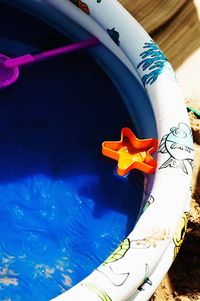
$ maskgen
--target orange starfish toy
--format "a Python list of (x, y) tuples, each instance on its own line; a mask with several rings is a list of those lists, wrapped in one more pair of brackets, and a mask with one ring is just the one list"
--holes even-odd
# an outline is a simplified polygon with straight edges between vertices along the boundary
[(149, 174), (153, 173), (156, 169), (157, 163), (150, 154), (154, 153), (157, 149), (158, 145), (158, 140), (153, 138), (141, 140), (137, 138), (129, 128), (122, 128), (121, 133), (121, 141), (106, 141), (102, 143), (102, 154), (117, 161), (118, 161), (118, 167), (117, 172), (119, 176), (124, 176), (133, 169), (137, 169)]

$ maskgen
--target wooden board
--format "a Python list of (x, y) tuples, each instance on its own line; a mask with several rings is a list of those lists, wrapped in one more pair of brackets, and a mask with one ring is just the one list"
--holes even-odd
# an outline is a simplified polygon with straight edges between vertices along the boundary
[(119, 0), (119, 1), (143, 26), (149, 33), (151, 33), (167, 22), (172, 16), (174, 16), (187, 0), (164, 0), (166, 1), (160, 0)]

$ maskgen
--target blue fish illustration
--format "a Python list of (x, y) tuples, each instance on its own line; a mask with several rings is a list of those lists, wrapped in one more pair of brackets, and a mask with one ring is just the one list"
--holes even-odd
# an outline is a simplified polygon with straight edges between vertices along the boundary
[(183, 123), (179, 123), (177, 127), (172, 127), (169, 134), (164, 135), (162, 139), (161, 140), (159, 148), (159, 152), (163, 153), (167, 153), (171, 156), (160, 166), (160, 169), (169, 167), (176, 168), (180, 168), (182, 169), (184, 173), (188, 174), (188, 171), (186, 166), (186, 162), (188, 162), (192, 168), (193, 164), (193, 146), (192, 133), (190, 128), (187, 124)]

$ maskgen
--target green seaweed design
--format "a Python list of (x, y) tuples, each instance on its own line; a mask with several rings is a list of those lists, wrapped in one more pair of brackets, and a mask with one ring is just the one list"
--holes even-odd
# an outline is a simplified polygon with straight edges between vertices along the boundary
[(148, 84), (152, 85), (162, 73), (166, 72), (165, 73), (168, 77), (174, 79), (172, 80), (176, 81), (175, 75), (171, 66), (163, 52), (160, 49), (156, 43), (152, 40), (148, 41), (150, 42), (145, 42), (143, 47), (144, 51), (140, 54), (141, 60), (137, 66), (137, 69), (142, 69), (145, 73), (146, 74), (142, 76), (142, 82), (144, 86), (148, 85)]
[(83, 283), (82, 285), (86, 287), (90, 290), (96, 293), (99, 298), (103, 301), (112, 301), (112, 300), (108, 295), (103, 289), (98, 287), (97, 285), (90, 283)]
[(125, 256), (126, 252), (130, 249), (130, 245), (131, 243), (129, 238), (126, 238), (112, 254), (104, 261), (103, 265), (104, 265), (117, 261), (123, 257)]

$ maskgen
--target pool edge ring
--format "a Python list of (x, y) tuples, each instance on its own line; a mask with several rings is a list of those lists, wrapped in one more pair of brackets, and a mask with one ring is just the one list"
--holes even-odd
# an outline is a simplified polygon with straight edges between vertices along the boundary
[[(193, 155), (193, 144), (192, 135), (183, 96), (170, 63), (158, 46), (130, 14), (116, 1), (83, 1), (88, 7), (91, 14), (87, 15), (70, 2), (47, 0), (48, 3), (69, 17), (73, 15), (73, 20), (84, 26), (84, 19), (90, 18), (103, 28), (109, 35), (112, 41), (121, 48), (139, 74), (141, 81), (149, 96), (154, 112), (156, 120), (159, 140), (158, 163), (151, 195), (148, 201), (149, 205), (145, 208), (134, 229), (113, 254), (95, 271), (80, 283), (59, 297), (55, 300), (79, 300), (83, 298), (89, 300), (109, 300), (116, 301), (127, 300), (130, 295), (134, 296), (131, 300), (135, 299), (134, 294), (142, 291), (144, 286), (154, 286), (149, 277), (161, 261), (165, 260), (164, 253), (172, 242), (181, 217), (184, 212), (190, 190), (190, 185), (192, 173)], [(121, 281), (116, 283), (113, 275), (125, 275)], [(147, 300), (140, 293), (140, 300)], [(172, 264), (174, 254), (172, 251), (171, 258)], [(71, 8), (74, 12), (68, 13)], [(181, 186), (177, 185), (177, 179)], [(85, 26), (89, 31), (88, 24)], [(100, 36), (96, 36), (101, 40)]]
[[(69, 1), (55, 0), (44, 0), (51, 6), (76, 22), (96, 37), (113, 52), (119, 47), (118, 58), (131, 64), (134, 69), (139, 75), (141, 81), (149, 96), (155, 115), (157, 125), (159, 142), (158, 159), (158, 165), (156, 171), (154, 184), (149, 198), (134, 229), (107, 260), (85, 279), (65, 293), (55, 298), (55, 300), (93, 300), (113, 301), (132, 300), (147, 300), (143, 291), (147, 292), (149, 287), (154, 288), (151, 276), (159, 265), (166, 260), (165, 256), (167, 249), (171, 246), (168, 256), (168, 267), (172, 263), (174, 256), (173, 246), (177, 247), (174, 238), (180, 219), (184, 213), (190, 192), (190, 185), (192, 173), (193, 155), (193, 144), (191, 131), (182, 93), (178, 84), (171, 66), (160, 49), (144, 30), (117, 1), (112, 0), (100, 1), (89, 0), (77, 1), (78, 7)], [(90, 24), (96, 24), (104, 30), (104, 35), (96, 31)], [(110, 38), (110, 45), (106, 44), (105, 34)], [(160, 278), (164, 271), (159, 269), (158, 273)]]

